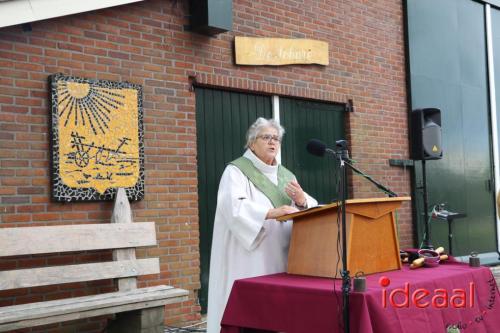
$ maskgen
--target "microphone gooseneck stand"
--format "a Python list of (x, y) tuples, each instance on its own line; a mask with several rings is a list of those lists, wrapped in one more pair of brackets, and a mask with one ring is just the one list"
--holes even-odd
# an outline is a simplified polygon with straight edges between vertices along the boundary
[(351, 286), (351, 282), (348, 269), (347, 271), (347, 252), (346, 217), (347, 180), (347, 174), (346, 165), (355, 172), (359, 174), (374, 184), (378, 188), (386, 193), (390, 197), (396, 197), (398, 195), (359, 170), (350, 163), (347, 147), (347, 140), (340, 140), (336, 141), (336, 150), (328, 148), (326, 146), (322, 141), (315, 139), (311, 139), (308, 143), (306, 148), (310, 154), (322, 157), (326, 153), (330, 154), (339, 161), (340, 173), (340, 191), (342, 219), (341, 223), (342, 251), (342, 268), (341, 272), (342, 282), (343, 314), (344, 332), (350, 333), (349, 304), (349, 295)]
[(341, 194), (341, 205), (342, 217), (341, 221), (342, 225), (342, 269), (341, 273), (342, 281), (343, 314), (344, 330), (345, 333), (350, 333), (349, 307), (349, 296), (351, 284), (349, 273), (347, 269), (347, 244), (346, 237), (347, 239), (346, 230), (346, 210), (347, 182), (347, 171), (345, 165), (347, 164), (344, 159), (347, 157), (347, 152), (345, 149), (342, 153), (334, 155), (340, 160), (340, 170), (341, 184), (340, 188)]
[(347, 186), (347, 172), (346, 165), (348, 167), (374, 184), (378, 188), (385, 192), (390, 197), (397, 197), (397, 194), (376, 181), (358, 169), (348, 162), (349, 160), (347, 148), (339, 151), (334, 151), (330, 149), (326, 149), (326, 151), (333, 154), (339, 161), (340, 168), (341, 186), (340, 191), (342, 218), (341, 225), (342, 223), (342, 263), (343, 267), (341, 272), (342, 282), (343, 313), (344, 331), (346, 333), (350, 333), (349, 304), (349, 296), (351, 285), (350, 273), (347, 269), (347, 246), (346, 223), (346, 208)]
[(368, 180), (372, 183), (378, 188), (384, 192), (390, 197), (397, 197), (398, 195), (383, 185), (374, 180), (373, 178), (368, 175), (365, 174), (351, 164), (346, 161), (344, 163), (352, 170), (354, 171)]

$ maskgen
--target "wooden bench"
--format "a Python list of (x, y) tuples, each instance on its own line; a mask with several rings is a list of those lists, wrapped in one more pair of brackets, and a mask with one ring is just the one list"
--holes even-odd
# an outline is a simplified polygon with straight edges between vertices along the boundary
[(88, 224), (15, 228), (0, 228), (0, 257), (109, 249), (113, 249), (113, 261), (93, 263), (0, 271), (0, 290), (4, 290), (108, 279), (118, 279), (118, 291), (90, 296), (77, 297), (26, 304), (0, 307), (0, 332), (72, 320), (112, 314), (117, 314), (111, 325), (107, 328), (107, 332), (120, 332), (163, 333), (164, 305), (187, 300), (189, 291), (164, 285), (142, 288), (137, 288), (137, 276), (148, 274), (159, 274), (159, 258), (135, 259), (135, 247), (156, 245), (155, 222), (132, 223), (129, 202), (122, 188), (118, 192), (111, 224)]

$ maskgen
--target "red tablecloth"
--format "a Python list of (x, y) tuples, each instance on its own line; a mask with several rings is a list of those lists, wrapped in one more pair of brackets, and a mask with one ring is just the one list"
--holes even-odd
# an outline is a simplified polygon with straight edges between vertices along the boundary
[[(452, 324), (462, 327), (460, 332), (471, 333), (493, 333), (500, 332), (500, 315), (499, 294), (491, 271), (486, 267), (472, 268), (465, 264), (457, 263), (445, 263), (436, 268), (420, 268), (412, 271), (405, 265), (402, 270), (374, 274), (367, 277), (367, 289), (364, 293), (354, 292), (350, 293), (350, 315), (351, 333), (442, 333), (447, 331), (446, 327)], [(244, 327), (290, 333), (323, 333), (344, 332), (340, 324), (343, 314), (338, 304), (342, 305), (341, 280), (293, 275), (283, 273), (239, 280), (235, 281), (222, 321), (222, 333), (238, 333), (240, 327)], [(445, 307), (443, 302), (444, 296), (437, 300), (439, 308), (431, 303), (428, 307), (419, 308), (412, 302), (411, 295), (417, 288), (424, 288), (431, 293), (416, 303), (430, 302), (435, 295), (444, 295), (444, 288), (448, 294), (449, 305)], [(390, 301), (390, 293), (396, 288), (404, 289), (406, 282), (409, 287), (409, 307), (400, 308), (393, 306)], [(396, 304), (402, 304), (406, 298), (401, 290), (394, 299)], [(380, 286), (380, 278), (386, 276), (391, 282), (387, 287)], [(465, 297), (467, 302), (464, 308), (457, 307)], [(471, 298), (471, 282), (474, 290)], [(466, 294), (461, 294), (457, 289), (463, 290)], [(386, 304), (385, 308), (383, 300), (385, 294)], [(453, 299), (453, 295), (462, 295)]]

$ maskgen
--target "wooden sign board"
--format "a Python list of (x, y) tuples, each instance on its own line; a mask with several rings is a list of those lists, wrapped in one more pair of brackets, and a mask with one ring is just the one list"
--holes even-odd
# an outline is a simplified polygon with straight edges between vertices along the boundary
[(328, 42), (306, 39), (261, 38), (249, 37), (235, 37), (235, 48), (236, 64), (241, 65), (279, 65), (302, 64), (313, 64), (328, 65), (329, 61)]

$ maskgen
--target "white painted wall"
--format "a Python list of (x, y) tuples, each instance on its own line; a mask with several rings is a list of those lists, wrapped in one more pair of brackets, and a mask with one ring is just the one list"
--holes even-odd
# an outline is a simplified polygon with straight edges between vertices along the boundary
[(105, 8), (142, 1), (144, 0), (0, 0), (0, 27), (4, 27), (9, 26), (26, 23), (74, 14)]

